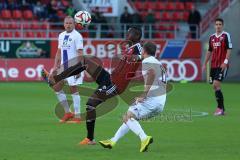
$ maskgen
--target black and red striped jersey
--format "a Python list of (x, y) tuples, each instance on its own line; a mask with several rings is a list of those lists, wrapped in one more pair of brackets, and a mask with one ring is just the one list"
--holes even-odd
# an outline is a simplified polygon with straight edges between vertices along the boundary
[(212, 54), (211, 64), (211, 68), (217, 68), (221, 66), (221, 65), (224, 61), (226, 57), (227, 51), (228, 49), (232, 49), (232, 44), (230, 34), (224, 31), (221, 34), (217, 35), (216, 33), (210, 36), (209, 41), (209, 45), (208, 52), (209, 50)]
[(141, 63), (139, 60), (141, 56), (142, 47), (140, 43), (137, 43), (126, 50), (123, 54), (123, 56), (117, 64), (111, 75), (112, 80), (115, 85), (117, 86), (118, 90), (119, 93), (123, 92), (126, 88), (131, 80), (135, 75), (135, 74), (139, 67)]

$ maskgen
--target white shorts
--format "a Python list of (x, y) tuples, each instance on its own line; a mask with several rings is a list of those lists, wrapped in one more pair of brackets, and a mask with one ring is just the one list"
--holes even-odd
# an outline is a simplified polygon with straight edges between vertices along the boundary
[(128, 111), (129, 111), (135, 115), (138, 120), (141, 119), (147, 119), (152, 117), (158, 114), (163, 111), (166, 99), (166, 94), (161, 96), (155, 97), (151, 97), (147, 98), (143, 101), (144, 102), (138, 103), (129, 107)]
[(65, 79), (65, 80), (68, 84), (70, 86), (74, 86), (79, 85), (83, 83), (84, 73), (85, 72), (82, 72), (80, 77), (76, 79), (75, 76), (72, 76)]

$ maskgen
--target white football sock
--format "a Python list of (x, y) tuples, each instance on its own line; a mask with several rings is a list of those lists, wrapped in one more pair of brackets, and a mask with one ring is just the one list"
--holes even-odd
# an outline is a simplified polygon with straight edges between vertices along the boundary
[(74, 112), (76, 116), (80, 116), (81, 110), (80, 112), (80, 107), (81, 99), (78, 92), (77, 92), (73, 94), (72, 95), (73, 102)]
[(129, 129), (129, 128), (124, 122), (120, 127), (115, 134), (113, 138), (110, 139), (114, 142), (116, 142), (127, 133), (128, 133)]
[(126, 123), (130, 129), (132, 131), (138, 136), (140, 137), (141, 141), (147, 138), (147, 135), (146, 135), (138, 121), (133, 118), (132, 118), (130, 119), (126, 122)]
[(62, 106), (63, 106), (65, 113), (71, 112), (70, 109), (67, 99), (67, 98), (63, 90), (62, 90), (58, 92), (55, 92), (58, 99)]

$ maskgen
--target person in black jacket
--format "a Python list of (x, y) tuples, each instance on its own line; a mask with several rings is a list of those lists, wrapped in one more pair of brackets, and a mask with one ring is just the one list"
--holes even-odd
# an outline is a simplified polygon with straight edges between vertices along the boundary
[[(128, 8), (126, 5), (124, 8), (124, 12), (121, 14), (120, 21), (122, 28), (121, 26), (123, 32), (125, 29), (125, 31), (129, 29), (130, 25), (131, 22), (132, 24), (132, 15), (129, 13)], [(124, 37), (124, 35), (122, 32), (122, 37)], [(126, 24), (126, 29), (125, 27)]]
[(192, 38), (194, 39), (199, 38), (199, 25), (201, 21), (201, 17), (200, 12), (196, 9), (194, 5), (193, 5), (191, 10), (189, 14), (188, 21), (190, 31), (191, 35), (191, 39)]

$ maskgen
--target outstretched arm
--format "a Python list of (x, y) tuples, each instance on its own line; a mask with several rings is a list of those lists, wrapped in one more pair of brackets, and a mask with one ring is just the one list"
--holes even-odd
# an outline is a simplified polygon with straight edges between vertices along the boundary
[(206, 69), (207, 64), (211, 57), (211, 52), (209, 50), (206, 54), (206, 55), (203, 66), (202, 65), (202, 70), (205, 71)]
[(154, 69), (149, 69), (147, 72), (147, 78), (144, 86), (144, 90), (143, 94), (139, 97), (136, 98), (136, 103), (141, 102), (146, 98), (149, 91), (154, 81), (156, 74), (155, 76), (155, 72)]

